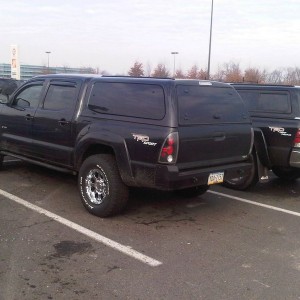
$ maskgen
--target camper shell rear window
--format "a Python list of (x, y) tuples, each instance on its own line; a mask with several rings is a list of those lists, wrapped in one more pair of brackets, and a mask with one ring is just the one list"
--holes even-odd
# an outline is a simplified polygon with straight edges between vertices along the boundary
[(246, 108), (242, 100), (236, 91), (229, 86), (205, 86), (183, 85), (177, 85), (177, 94), (179, 113), (179, 123), (183, 125), (198, 124), (223, 123), (234, 122), (245, 122), (245, 115), (248, 115)]

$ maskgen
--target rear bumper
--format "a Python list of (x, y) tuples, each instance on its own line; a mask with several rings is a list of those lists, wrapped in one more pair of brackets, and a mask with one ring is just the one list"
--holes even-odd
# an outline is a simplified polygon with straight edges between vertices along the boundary
[(291, 151), (290, 159), (289, 163), (291, 167), (293, 167), (300, 168), (300, 149), (298, 148), (293, 148), (292, 153)]
[(165, 190), (174, 190), (192, 187), (202, 185), (206, 185), (208, 182), (208, 176), (212, 173), (224, 172), (224, 181), (249, 173), (251, 169), (251, 163), (247, 162), (240, 163), (214, 167), (197, 169), (189, 170), (179, 170), (177, 166), (163, 165), (156, 165), (155, 182), (155, 188)]

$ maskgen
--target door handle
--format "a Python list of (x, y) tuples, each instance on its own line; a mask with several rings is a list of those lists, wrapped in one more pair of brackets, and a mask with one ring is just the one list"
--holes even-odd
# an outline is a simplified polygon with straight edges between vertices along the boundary
[(213, 118), (216, 119), (221, 119), (221, 115), (216, 113), (216, 114), (213, 115)]
[(226, 137), (225, 132), (217, 132), (213, 134), (213, 137), (215, 141), (221, 141), (225, 140)]
[(64, 126), (70, 124), (70, 121), (64, 120), (66, 119), (62, 119), (57, 122), (62, 126)]
[(29, 114), (28, 113), (25, 117), (26, 121), (27, 119), (28, 121), (33, 119), (35, 117)]

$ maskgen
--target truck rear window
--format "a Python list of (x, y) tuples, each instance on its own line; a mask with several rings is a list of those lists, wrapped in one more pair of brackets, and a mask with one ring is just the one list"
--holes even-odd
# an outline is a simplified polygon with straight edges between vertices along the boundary
[(179, 121), (181, 125), (198, 124), (223, 123), (234, 122), (243, 122), (248, 121), (246, 116), (248, 116), (245, 105), (240, 97), (234, 89), (230, 87), (202, 86), (199, 86), (177, 85), (177, 93), (179, 113)]
[(134, 117), (139, 118), (154, 119), (158, 120), (163, 119), (165, 112), (165, 100), (163, 88), (159, 85), (132, 83), (122, 83), (100, 82), (96, 82), (93, 86), (89, 101), (89, 108), (100, 113)]

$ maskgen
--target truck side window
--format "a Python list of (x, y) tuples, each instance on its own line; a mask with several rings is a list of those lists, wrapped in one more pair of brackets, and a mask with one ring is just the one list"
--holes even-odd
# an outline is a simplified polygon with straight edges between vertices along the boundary
[(290, 113), (291, 111), (291, 107), (289, 101), (289, 95), (286, 93), (260, 93), (260, 95), (258, 101), (258, 110), (262, 111), (266, 111), (278, 113)]
[(74, 107), (75, 104), (77, 99), (76, 98), (76, 86), (51, 85), (50, 84), (44, 103), (43, 108), (47, 110), (66, 110), (70, 108)]
[(21, 91), (15, 98), (13, 102), (13, 105), (16, 105), (23, 108), (37, 108), (40, 99), (42, 88), (44, 86), (40, 85), (32, 85), (34, 86), (30, 86)]
[(237, 90), (247, 105), (249, 110), (255, 112), (279, 113), (290, 113), (291, 111), (290, 98), (288, 93), (283, 91), (281, 92), (271, 92), (248, 91)]
[(165, 114), (165, 100), (163, 88), (161, 86), (152, 84), (127, 83), (96, 82), (93, 87), (89, 101), (89, 108), (101, 113), (124, 116), (129, 116), (139, 118), (143, 118), (159, 120), (163, 118)]

